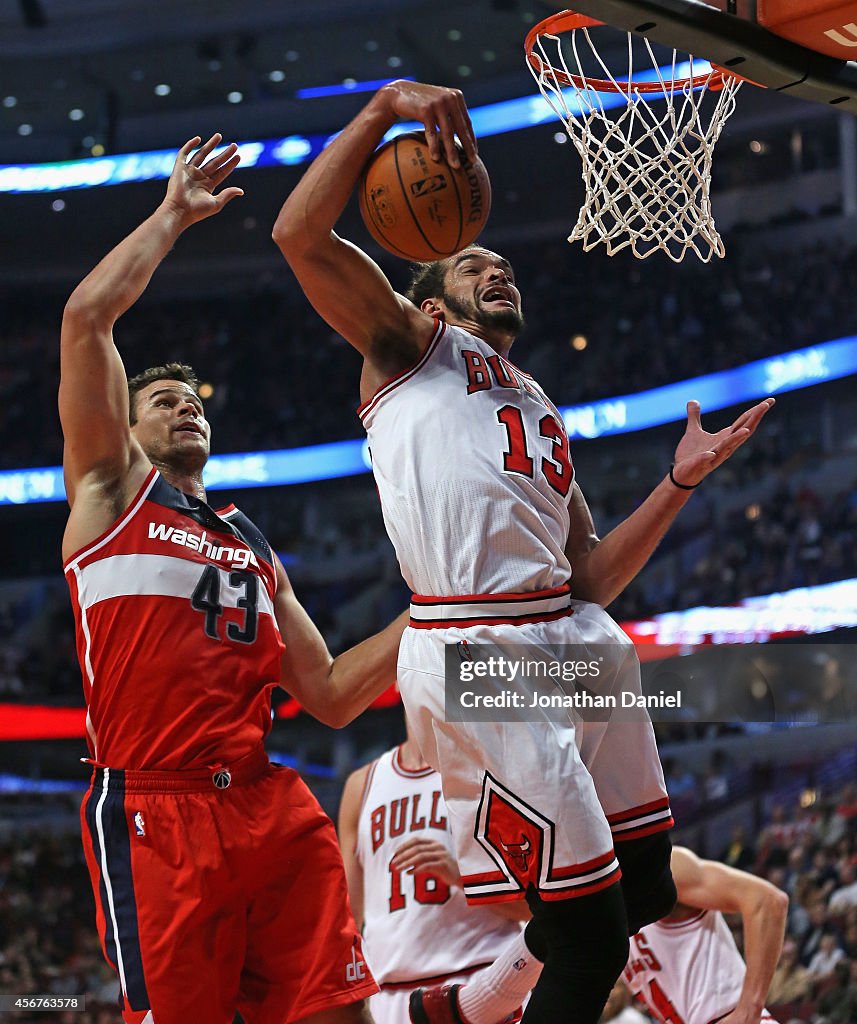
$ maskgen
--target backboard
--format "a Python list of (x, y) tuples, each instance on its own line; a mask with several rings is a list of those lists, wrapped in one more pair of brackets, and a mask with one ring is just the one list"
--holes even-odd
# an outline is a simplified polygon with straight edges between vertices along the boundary
[(802, 0), (799, 4), (792, 0), (674, 0), (574, 0), (574, 10), (612, 26), (701, 57), (765, 87), (797, 97), (857, 113), (857, 63), (848, 57), (857, 57), (857, 4), (852, 0)]

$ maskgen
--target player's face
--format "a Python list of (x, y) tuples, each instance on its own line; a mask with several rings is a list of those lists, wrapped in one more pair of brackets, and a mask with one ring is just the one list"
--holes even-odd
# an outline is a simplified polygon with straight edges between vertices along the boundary
[(488, 330), (498, 330), (517, 335), (523, 327), (524, 321), (521, 306), (521, 295), (515, 284), (514, 273), (508, 261), (487, 249), (473, 248), (449, 259), (445, 276), (443, 302), (455, 316), (472, 322)]
[(210, 440), (210, 427), (205, 418), (201, 401), (188, 384), (173, 380), (158, 380), (147, 385), (136, 394), (136, 422), (130, 429), (153, 464), (174, 465), (181, 468), (196, 468), (204, 464), (208, 457)]

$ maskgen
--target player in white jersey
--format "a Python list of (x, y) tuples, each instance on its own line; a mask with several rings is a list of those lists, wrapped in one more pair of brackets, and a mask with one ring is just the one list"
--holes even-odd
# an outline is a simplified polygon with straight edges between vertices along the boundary
[[(764, 1005), (782, 947), (788, 906), (787, 895), (763, 879), (716, 862), (703, 860), (684, 848), (673, 849), (672, 868), (680, 900), (670, 916), (646, 926), (631, 938), (631, 954), (623, 976), (630, 990), (641, 999), (660, 1024), (752, 1024), (773, 1020)], [(743, 927), (745, 960), (741, 957), (723, 913), (741, 914)]]
[(363, 929), (364, 953), (381, 991), (369, 1001), (375, 1024), (408, 1024), (408, 1001), (411, 992), (420, 985), (464, 981), (470, 974), (491, 964), (512, 937), (519, 936), (523, 926), (499, 916), (486, 907), (469, 907), (462, 890), (438, 774), (425, 763), (410, 733), (406, 741), (353, 773), (346, 782), (339, 813), (339, 835), (354, 916)]
[[(686, 848), (674, 847), (670, 858), (679, 901), (673, 911), (663, 919), (646, 926), (631, 938), (631, 952), (622, 979), (661, 1024), (754, 1024), (773, 1020), (763, 1006), (782, 948), (788, 905), (788, 895), (761, 878), (697, 856)], [(465, 1024), (494, 1024), (498, 1016), (509, 1010), (516, 1000), (494, 996), (486, 1014), (478, 1004), (481, 990), (496, 991), (494, 979), (519, 954), (511, 943), (492, 967), (473, 976), (456, 994), (459, 1005), (480, 1007), (467, 1013)], [(430, 1010), (440, 1002), (436, 989), (418, 991), (416, 1001), (430, 1009), (424, 1019), (431, 1024), (443, 1024), (445, 1017)], [(739, 914), (742, 919), (746, 963), (739, 952), (723, 913)]]
[(401, 81), (385, 85), (313, 163), (280, 212), (273, 235), (312, 303), (327, 322), (362, 353), (361, 408), (386, 521), (406, 580), (415, 592), (399, 660), (399, 680), (406, 709), (424, 758), (440, 771), (466, 897), (472, 902), (529, 903), (535, 921), (527, 928), (528, 946), (546, 965), (524, 1016), (527, 1023), (565, 1019), (594, 1024), (627, 958), (628, 934), (669, 912), (676, 896), (669, 869), (669, 806), (650, 723), (581, 722), (576, 718), (454, 723), (445, 719), (444, 652), (449, 645), (466, 658), (480, 646), (527, 663), (563, 661), (563, 645), (595, 645), (608, 653), (595, 689), (610, 697), (618, 689), (639, 691), (638, 668), (631, 644), (603, 610), (641, 569), (695, 486), (750, 436), (772, 402), (762, 402), (716, 435), (702, 430), (697, 403), (688, 404), (689, 421), (670, 472), (629, 519), (599, 541), (571, 464), (565, 425), (539, 386), (506, 358), (523, 322), (520, 296), (509, 261), (479, 246), (423, 268), (407, 297), (396, 294), (376, 264), (333, 230), (373, 149), (399, 117), (424, 123), (430, 155), (461, 164), (454, 135), (461, 139), (465, 161), (474, 157), (476, 140), (459, 91)]

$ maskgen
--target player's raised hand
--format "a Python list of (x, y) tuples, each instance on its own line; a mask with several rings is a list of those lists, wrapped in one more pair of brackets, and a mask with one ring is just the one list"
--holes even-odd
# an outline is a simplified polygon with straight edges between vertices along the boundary
[(435, 876), (450, 885), (461, 886), (461, 876), (456, 862), (447, 847), (442, 842), (418, 836), (405, 841), (397, 850), (390, 863), (391, 867), (400, 872), (413, 870), (415, 874), (427, 873)]
[(701, 423), (701, 411), (699, 402), (690, 400), (687, 404), (688, 421), (684, 435), (676, 448), (673, 467), (673, 476), (678, 485), (694, 486), (725, 461), (752, 436), (761, 420), (775, 403), (774, 398), (768, 398), (742, 413), (731, 425), (713, 434), (703, 430)]
[(457, 89), (401, 80), (397, 80), (384, 86), (379, 92), (390, 105), (392, 112), (401, 119), (419, 121), (424, 125), (430, 154), (434, 160), (440, 160), (442, 152), (451, 166), (459, 167), (461, 163), (454, 136), (458, 136), (468, 160), (473, 160), (477, 151), (477, 144), (463, 94)]
[(168, 185), (164, 203), (179, 213), (185, 223), (189, 225), (217, 213), (235, 197), (243, 195), (243, 189), (230, 186), (215, 194), (216, 190), (236, 167), (240, 160), (237, 144), (232, 143), (213, 156), (222, 139), (221, 133), (216, 133), (203, 144), (198, 136), (187, 141), (179, 151)]

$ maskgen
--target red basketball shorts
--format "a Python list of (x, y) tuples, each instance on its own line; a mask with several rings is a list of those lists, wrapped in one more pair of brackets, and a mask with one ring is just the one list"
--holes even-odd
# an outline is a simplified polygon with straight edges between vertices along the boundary
[(105, 956), (119, 975), (126, 1024), (187, 1024), (192, 1021), (231, 1024), (237, 1008), (248, 1024), (278, 1024), (362, 999), (378, 990), (363, 960), (360, 938), (350, 912), (344, 871), (333, 826), (299, 776), (290, 769), (271, 765), (262, 749), (229, 766), (230, 779), (208, 770), (178, 773), (134, 772), (97, 767), (81, 808), (84, 847), (95, 895), (97, 924)]

